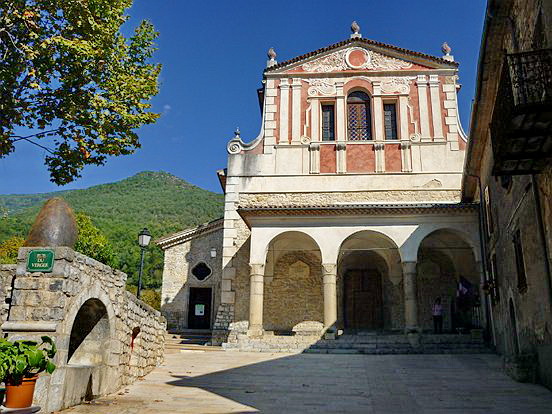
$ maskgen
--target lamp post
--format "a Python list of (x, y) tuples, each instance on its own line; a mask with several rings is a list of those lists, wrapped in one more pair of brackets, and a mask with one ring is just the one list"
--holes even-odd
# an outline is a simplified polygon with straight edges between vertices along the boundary
[(140, 265), (137, 295), (138, 300), (140, 297), (142, 285), (142, 276), (143, 270), (144, 254), (147, 247), (151, 239), (151, 235), (146, 227), (138, 234), (138, 242), (141, 248), (141, 260)]

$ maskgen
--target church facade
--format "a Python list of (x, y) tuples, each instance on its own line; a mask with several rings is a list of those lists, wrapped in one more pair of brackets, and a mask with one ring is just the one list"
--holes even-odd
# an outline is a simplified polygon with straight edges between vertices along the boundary
[[(458, 65), (443, 44), (443, 57), (436, 57), (363, 38), (357, 25), (353, 23), (351, 38), (278, 64), (274, 50), (270, 50), (259, 96), (262, 107), (262, 121), (259, 136), (248, 142), (237, 132), (227, 147), (228, 167), (218, 173), (225, 194), (224, 217), (215, 222), (160, 239), (158, 243), (165, 251), (162, 308), (173, 330), (189, 329), (197, 316), (203, 316), (203, 327), (212, 329), (215, 341), (237, 344), (252, 338), (261, 341), (280, 336), (318, 338), (332, 338), (344, 331), (417, 332), (433, 329), (431, 307), (438, 297), (443, 303), (444, 331), (485, 324), (484, 312), (458, 309), (457, 301), (458, 287), (469, 289), (477, 296), (482, 275), (478, 210), (474, 204), (460, 202), (462, 174), (467, 139), (461, 127), (458, 112)], [(211, 289), (208, 316), (194, 292), (197, 288)], [(209, 275), (201, 280), (195, 276), (200, 266)]]

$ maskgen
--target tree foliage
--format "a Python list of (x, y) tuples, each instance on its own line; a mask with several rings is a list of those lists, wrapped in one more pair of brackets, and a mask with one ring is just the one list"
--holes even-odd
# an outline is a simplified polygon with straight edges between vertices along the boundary
[(75, 246), (75, 250), (103, 263), (116, 268), (116, 258), (112, 247), (106, 236), (96, 227), (93, 224), (91, 218), (84, 213), (80, 212), (75, 214), (78, 230), (78, 238)]
[(19, 236), (13, 236), (0, 243), (0, 264), (13, 264), (17, 263), (18, 250), (23, 244), (25, 240)]
[(0, 158), (14, 152), (16, 142), (27, 141), (47, 150), (45, 161), (53, 182), (62, 185), (75, 180), (86, 165), (103, 165), (107, 157), (130, 154), (140, 147), (138, 136), (134, 130), (145, 124), (153, 123), (159, 115), (149, 111), (151, 97), (157, 94), (160, 65), (150, 63), (157, 34), (150, 22), (142, 21), (132, 36), (126, 39), (120, 30), (128, 18), (124, 11), (132, 5), (132, 0), (3, 0), (0, 4), (0, 125)]

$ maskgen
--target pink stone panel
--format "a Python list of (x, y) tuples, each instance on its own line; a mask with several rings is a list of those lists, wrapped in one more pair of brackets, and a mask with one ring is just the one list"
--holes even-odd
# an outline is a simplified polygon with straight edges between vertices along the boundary
[(384, 146), (385, 156), (385, 172), (400, 172), (402, 169), (402, 165), (400, 145), (398, 144), (387, 144)]
[(320, 145), (320, 173), (336, 173), (336, 145)]
[(346, 149), (347, 159), (347, 172), (364, 173), (371, 173), (375, 171), (375, 159), (374, 146), (371, 144), (349, 144)]

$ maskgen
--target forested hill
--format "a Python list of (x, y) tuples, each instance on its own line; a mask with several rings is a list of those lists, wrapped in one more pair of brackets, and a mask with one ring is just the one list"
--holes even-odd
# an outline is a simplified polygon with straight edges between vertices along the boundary
[[(83, 212), (92, 218), (93, 223), (107, 236), (114, 248), (119, 268), (129, 274), (129, 279), (136, 280), (140, 250), (137, 244), (137, 234), (145, 226), (152, 232), (153, 239), (221, 217), (223, 213), (223, 195), (210, 192), (197, 187), (173, 175), (163, 172), (147, 172), (139, 173), (131, 177), (118, 182), (100, 185), (81, 190), (70, 190), (44, 194), (14, 195), (0, 195), (0, 242), (15, 235), (25, 237), (37, 213), (45, 200), (55, 196), (64, 198), (76, 212)], [(146, 259), (146, 285), (153, 288), (160, 286), (162, 270), (162, 253), (160, 249), (152, 246)]]

